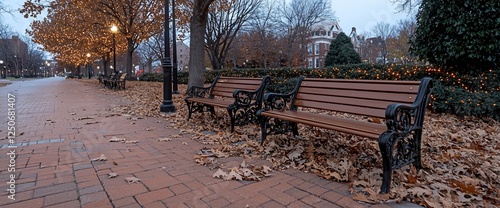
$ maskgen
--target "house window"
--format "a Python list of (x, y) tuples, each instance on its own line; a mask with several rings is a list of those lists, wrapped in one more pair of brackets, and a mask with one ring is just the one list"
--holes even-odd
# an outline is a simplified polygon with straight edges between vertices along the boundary
[(324, 44), (324, 54), (326, 55), (329, 48), (328, 44)]
[(312, 54), (312, 45), (310, 44), (308, 44), (308, 53), (311, 54)]
[(313, 63), (311, 59), (307, 62), (310, 62), (308, 64), (308, 68), (312, 68), (313, 67)]
[(319, 68), (319, 62), (320, 64), (319, 60), (320, 59), (315, 59), (315, 68)]
[(320, 51), (319, 44), (315, 44), (315, 55), (319, 55)]

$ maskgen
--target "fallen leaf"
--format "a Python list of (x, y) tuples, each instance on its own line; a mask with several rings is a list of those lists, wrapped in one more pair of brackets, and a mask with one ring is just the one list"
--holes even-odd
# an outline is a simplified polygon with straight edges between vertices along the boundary
[(158, 141), (171, 141), (174, 139), (170, 138), (159, 138)]
[(375, 202), (373, 201), (368, 199), (365, 195), (361, 194), (357, 194), (351, 198), (354, 200), (355, 200), (359, 201), (373, 204)]
[(94, 158), (90, 160), (92, 161), (106, 161), (107, 159), (107, 157), (103, 154), (101, 154), (100, 157)]
[(372, 117), (373, 122), (379, 124), (383, 123), (378, 119), (379, 118), (374, 117)]
[(215, 178), (222, 178), (220, 179), (226, 178), (228, 174), (221, 169), (218, 169), (212, 176)]
[(127, 140), (124, 138), (119, 138), (115, 136), (114, 136), (108, 141), (111, 142), (122, 142)]
[(182, 142), (183, 145), (188, 145), (188, 143), (186, 142)]
[(123, 141), (123, 143), (128, 144), (135, 144), (139, 142), (138, 140), (131, 140), (129, 141)]
[(117, 177), (119, 175), (116, 173), (108, 173), (108, 177), (109, 176), (108, 178), (113, 178)]
[(141, 179), (134, 177), (126, 177), (125, 180), (126, 182), (127, 180), (128, 184), (135, 183), (139, 183), (137, 182), (141, 181)]
[(241, 175), (234, 170), (231, 170), (227, 176), (223, 178), (225, 179), (223, 180), (234, 180), (232, 179), (242, 181), (243, 179)]
[(240, 165), (241, 168), (247, 168), (248, 167), (245, 161), (243, 161)]

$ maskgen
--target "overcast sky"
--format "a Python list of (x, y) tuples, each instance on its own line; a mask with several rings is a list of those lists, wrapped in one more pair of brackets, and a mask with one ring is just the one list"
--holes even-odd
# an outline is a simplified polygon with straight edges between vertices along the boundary
[[(391, 2), (395, 0), (331, 0), (332, 8), (339, 21), (339, 23), (344, 32), (349, 35), (352, 27), (356, 27), (358, 34), (365, 34), (373, 29), (371, 28), (378, 22), (384, 21), (393, 24), (402, 19), (407, 19), (411, 17), (406, 13), (396, 13), (396, 6)], [(34, 19), (26, 19), (16, 10), (23, 5), (24, 0), (1, 0), (5, 6), (7, 6), (14, 10), (14, 16), (7, 14), (2, 14), (2, 21), (10, 25), (14, 31), (22, 35), (25, 35), (25, 30), (29, 28), (29, 24)]]
[(332, 7), (335, 12), (336, 17), (339, 19), (339, 25), (348, 36), (352, 27), (356, 27), (358, 34), (365, 34), (370, 31), (376, 23), (383, 21), (394, 25), (398, 21), (404, 19), (414, 19), (414, 15), (409, 15), (405, 12), (397, 13), (396, 5), (392, 3), (395, 0), (332, 0)]

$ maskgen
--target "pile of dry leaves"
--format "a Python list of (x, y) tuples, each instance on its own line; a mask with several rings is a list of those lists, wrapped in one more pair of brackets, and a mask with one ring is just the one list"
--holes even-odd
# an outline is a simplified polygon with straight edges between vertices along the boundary
[[(472, 117), (461, 118), (451, 115), (427, 113), (425, 120), (422, 147), (422, 162), (425, 169), (417, 170), (410, 165), (394, 171), (390, 194), (378, 194), (382, 180), (381, 175), (381, 159), (377, 141), (318, 128), (299, 125), (300, 137), (294, 138), (289, 135), (269, 136), (267, 141), (263, 146), (259, 146), (260, 137), (258, 125), (249, 125), (242, 127), (236, 127), (234, 133), (230, 133), (227, 112), (223, 109), (216, 109), (216, 116), (209, 113), (193, 114), (191, 120), (187, 121), (187, 110), (183, 94), (186, 90), (186, 86), (180, 85), (181, 95), (174, 95), (173, 98), (176, 109), (176, 115), (167, 118), (175, 127), (183, 132), (193, 134), (192, 138), (208, 146), (193, 157), (197, 163), (206, 165), (212, 169), (219, 169), (217, 158), (238, 156), (246, 158), (260, 157), (272, 162), (272, 169), (279, 170), (289, 168), (294, 168), (313, 173), (327, 179), (349, 182), (355, 200), (371, 203), (406, 200), (428, 207), (489, 207), (500, 206), (500, 123), (492, 120), (483, 120)], [(162, 99), (162, 83), (144, 82), (127, 82), (127, 90), (114, 92), (134, 101), (132, 105), (116, 107), (115, 111), (140, 116), (161, 117), (158, 109)], [(220, 177), (225, 179), (258, 180), (269, 175), (269, 170), (264, 167), (245, 164), (225, 170), (221, 169), (214, 173), (214, 177)]]

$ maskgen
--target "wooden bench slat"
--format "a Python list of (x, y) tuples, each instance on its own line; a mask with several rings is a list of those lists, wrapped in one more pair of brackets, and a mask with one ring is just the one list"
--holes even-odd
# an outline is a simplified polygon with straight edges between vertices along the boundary
[(305, 80), (313, 81), (317, 82), (321, 82), (323, 81), (330, 82), (349, 83), (368, 83), (387, 84), (395, 84), (393, 83), (402, 84), (417, 85), (417, 87), (420, 83), (420, 81), (416, 81), (398, 80), (377, 80), (357, 79), (336, 79), (316, 78), (311, 78), (305, 77), (304, 81)]
[[(307, 94), (297, 94), (296, 101), (296, 102), (300, 100), (311, 101), (323, 102), (333, 104), (351, 105), (354, 106), (370, 108), (375, 108), (386, 109), (389, 104), (390, 104), (395, 102), (392, 102), (377, 100), (358, 98), (339, 97), (329, 96), (326, 97), (321, 95)], [(413, 102), (407, 102), (411, 104)]]
[(299, 90), (299, 94), (311, 94), (318, 95), (335, 96), (346, 97), (366, 99), (381, 100), (390, 102), (411, 103), (414, 101), (417, 93), (400, 93), (378, 92), (359, 91), (353, 90), (336, 90), (324, 89), (300, 87)]
[(192, 98), (188, 98), (188, 100), (200, 103), (202, 103), (224, 108), (228, 106), (233, 103), (232, 101), (216, 99), (204, 98), (190, 97)]
[(242, 89), (254, 91), (258, 89), (261, 86), (259, 85), (238, 84), (233, 84), (225, 83), (223, 84), (218, 84), (214, 87), (214, 91), (216, 89)]
[(229, 98), (233, 97), (233, 93), (231, 90), (231, 92), (215, 91), (213, 93), (214, 96), (224, 97), (228, 97)]
[(373, 139), (377, 139), (381, 133), (387, 130), (385, 124), (370, 123), (365, 121), (361, 121), (350, 119), (336, 117), (329, 115), (316, 114), (304, 112), (290, 111), (267, 111), (262, 113), (262, 115), (275, 118), (281, 119), (285, 118), (290, 121), (319, 127), (348, 133)]
[(362, 81), (358, 80), (344, 81), (334, 80), (336, 79), (328, 80), (321, 80), (316, 79), (314, 80), (310, 80), (310, 82), (307, 78), (302, 81), (301, 88), (305, 87), (312, 88), (339, 89), (343, 90), (344, 89), (365, 91), (388, 92), (411, 93), (417, 93), (418, 91), (419, 83), (414, 84), (412, 83), (402, 84), (391, 82), (385, 83), (369, 82), (365, 82), (369, 80)]
[(336, 104), (332, 104), (320, 102), (311, 101), (303, 100), (298, 100), (295, 102), (295, 106), (299, 107), (314, 108), (318, 109), (334, 111), (348, 113), (358, 115), (363, 115), (380, 118), (384, 118), (385, 116), (385, 109), (377, 108), (370, 108), (354, 106)]
[(262, 79), (258, 79), (240, 78), (236, 78), (230, 77), (232, 78), (226, 78), (222, 77), (218, 79), (217, 85), (218, 85), (226, 83), (231, 84), (245, 84), (256, 85), (260, 85), (262, 81)]

